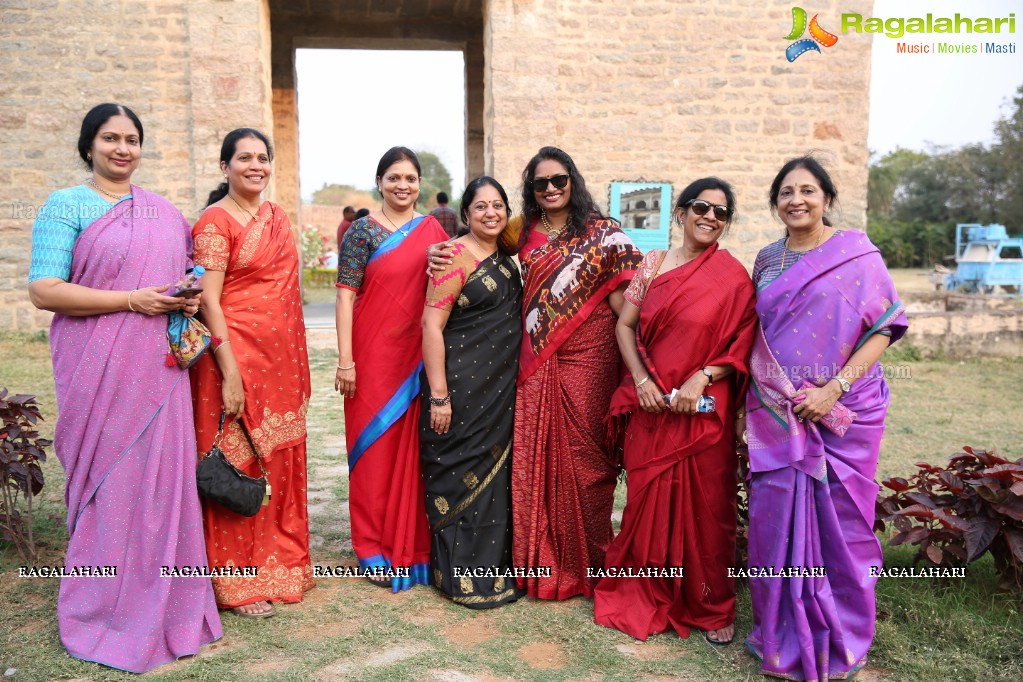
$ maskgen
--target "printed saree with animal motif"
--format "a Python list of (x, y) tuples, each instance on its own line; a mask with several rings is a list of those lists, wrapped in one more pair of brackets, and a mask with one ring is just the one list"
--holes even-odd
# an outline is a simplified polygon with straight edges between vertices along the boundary
[(538, 570), (518, 582), (531, 596), (548, 599), (565, 599), (578, 594), (592, 596), (596, 578), (588, 577), (588, 568), (601, 568), (612, 533), (610, 516), (619, 465), (612, 456), (605, 421), (620, 372), (620, 359), (614, 334), (616, 320), (608, 296), (631, 278), (641, 261), (641, 254), (615, 222), (594, 215), (581, 236), (562, 235), (549, 242), (547, 235), (531, 230), (520, 254), (524, 278), (523, 319), (525, 332), (521, 350), (515, 417), (512, 475), (514, 566)]

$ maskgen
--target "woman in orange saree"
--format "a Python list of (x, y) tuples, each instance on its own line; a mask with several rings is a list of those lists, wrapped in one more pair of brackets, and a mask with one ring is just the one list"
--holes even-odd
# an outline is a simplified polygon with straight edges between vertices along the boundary
[(272, 150), (266, 137), (256, 130), (242, 128), (228, 134), (221, 149), (221, 166), (227, 181), (211, 193), (208, 207), (194, 227), (195, 262), (208, 270), (202, 279), (204, 320), (220, 343), (191, 369), (198, 452), (208, 451), (217, 432), (221, 411), (236, 418), (227, 425), (221, 447), (230, 462), (250, 476), (260, 476), (258, 463), (236, 420), (242, 419), (268, 472), (271, 500), (254, 517), (245, 517), (208, 502), (204, 503), (204, 527), (210, 567), (235, 566), (256, 567), (257, 576), (213, 578), (218, 605), (245, 617), (267, 617), (274, 614), (272, 601), (298, 602), (314, 584), (312, 579), (306, 499), (306, 415), (311, 388), (299, 285), (301, 266), (289, 221), (282, 207), (259, 199), (271, 173)]

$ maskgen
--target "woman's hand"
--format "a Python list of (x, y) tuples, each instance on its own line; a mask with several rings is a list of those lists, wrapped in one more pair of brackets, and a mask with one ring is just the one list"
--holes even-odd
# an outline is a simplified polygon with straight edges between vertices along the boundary
[(428, 264), (427, 271), (428, 275), (445, 272), (452, 262), (451, 252), (454, 245), (454, 237), (451, 240), (430, 245), (427, 250), (427, 260)]
[(444, 405), (431, 405), (430, 412), (431, 427), (439, 434), (446, 434), (450, 429), (452, 410), (450, 402)]
[(342, 397), (349, 398), (354, 397), (356, 386), (356, 371), (354, 366), (347, 369), (338, 368), (335, 377), (335, 390), (341, 393)]
[(239, 373), (232, 373), (222, 379), (222, 398), (224, 409), (229, 417), (240, 417), (244, 409), (244, 396), (242, 379)]
[(830, 381), (822, 387), (810, 387), (802, 389), (796, 392), (793, 397), (806, 396), (803, 400), (792, 409), (800, 420), (808, 419), (814, 422), (818, 422), (824, 416), (828, 414), (842, 393), (841, 388), (836, 382)]
[(647, 412), (654, 413), (658, 413), (663, 412), (666, 408), (662, 394), (659, 388), (652, 380), (649, 379), (642, 382), (642, 384), (636, 387), (637, 396), (639, 401), (640, 408)]
[(696, 414), (697, 410), (697, 403), (700, 397), (709, 383), (708, 379), (702, 371), (698, 371), (687, 380), (678, 390), (671, 402), (670, 407), (673, 413), (682, 413), (690, 415)]
[(183, 316), (190, 318), (197, 314), (199, 310), (201, 302), (200, 299), (201, 293), (193, 298), (184, 298), (185, 305), (182, 310)]
[(196, 307), (198, 299), (189, 299), (167, 296), (162, 293), (170, 289), (171, 284), (140, 288), (130, 293), (130, 308), (135, 312), (151, 316), (162, 315), (185, 308), (187, 301), (192, 300), (196, 301)]

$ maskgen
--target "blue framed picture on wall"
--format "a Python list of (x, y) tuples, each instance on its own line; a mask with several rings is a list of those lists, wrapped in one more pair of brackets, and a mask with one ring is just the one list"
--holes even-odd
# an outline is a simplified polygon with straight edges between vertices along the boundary
[(624, 231), (644, 253), (652, 249), (665, 249), (669, 248), (672, 189), (670, 183), (644, 182), (611, 182), (610, 187), (609, 210), (611, 216), (619, 221)]

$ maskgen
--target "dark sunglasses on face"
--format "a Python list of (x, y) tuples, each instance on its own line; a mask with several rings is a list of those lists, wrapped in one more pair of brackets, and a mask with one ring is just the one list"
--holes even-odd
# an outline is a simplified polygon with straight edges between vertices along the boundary
[(567, 186), (569, 179), (569, 175), (565, 174), (552, 175), (548, 178), (534, 178), (532, 182), (532, 188), (534, 192), (542, 192), (546, 190), (548, 186), (548, 183), (553, 184), (556, 189), (563, 189)]
[(715, 205), (702, 200), (693, 200), (686, 206), (690, 207), (697, 216), (704, 216), (707, 212), (713, 208), (715, 218), (720, 221), (726, 221), (729, 217), (731, 213), (731, 209), (725, 205)]

